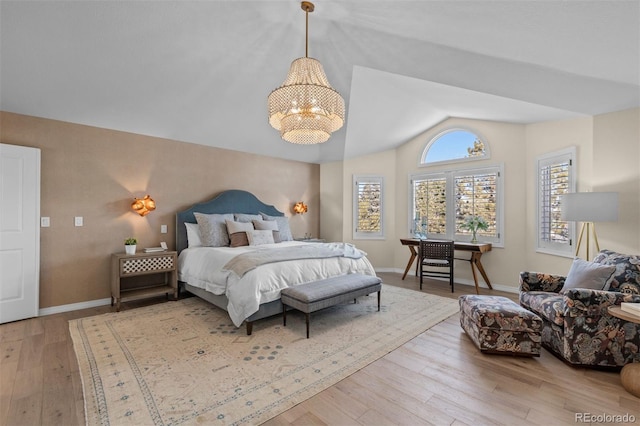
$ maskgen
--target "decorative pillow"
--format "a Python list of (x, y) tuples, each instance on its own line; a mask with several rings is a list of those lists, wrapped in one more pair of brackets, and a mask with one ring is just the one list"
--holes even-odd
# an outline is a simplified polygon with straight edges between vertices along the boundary
[(254, 246), (266, 244), (270, 244), (274, 243), (273, 234), (271, 230), (254, 230), (246, 233), (248, 237), (249, 245)]
[(199, 229), (199, 225), (196, 223), (189, 223), (185, 222), (186, 231), (187, 235), (187, 242), (189, 248), (194, 247), (201, 247), (202, 245)]
[(258, 230), (272, 230), (273, 235), (274, 243), (281, 243), (280, 234), (278, 229), (278, 225), (276, 221), (253, 220), (252, 222), (255, 229)]
[(284, 216), (271, 216), (261, 213), (262, 218), (266, 221), (276, 221), (278, 226), (279, 234), (281, 241), (292, 241), (293, 239), (289, 224), (289, 219)]
[(608, 281), (615, 271), (615, 266), (609, 266), (583, 260), (576, 257), (573, 262), (560, 293), (563, 293), (572, 288), (583, 288), (597, 290), (603, 290)]
[(235, 221), (240, 222), (252, 222), (252, 220), (259, 220), (263, 218), (258, 214), (248, 214), (234, 213)]
[(605, 287), (605, 290), (640, 295), (640, 255), (628, 255), (605, 249), (604, 249), (595, 257), (594, 262), (606, 265), (612, 265), (616, 267), (616, 271)]
[(194, 213), (199, 227), (201, 241), (203, 246), (218, 247), (225, 246), (229, 246), (230, 241), (227, 231), (225, 220), (233, 220), (233, 214), (212, 214)]
[(225, 221), (230, 240), (230, 247), (248, 246), (249, 244), (247, 233), (254, 230), (252, 223), (230, 221), (229, 219)]

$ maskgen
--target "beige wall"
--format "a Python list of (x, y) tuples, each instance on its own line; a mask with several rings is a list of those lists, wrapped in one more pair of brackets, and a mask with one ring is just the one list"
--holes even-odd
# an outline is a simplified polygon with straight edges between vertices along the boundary
[(619, 200), (618, 221), (614, 223), (602, 223), (597, 225), (598, 235), (601, 248), (610, 248), (625, 253), (640, 253), (640, 108), (596, 116), (594, 120), (594, 138), (593, 155), (595, 159), (593, 169), (593, 191), (613, 191), (619, 193)]
[(537, 178), (536, 163), (539, 156), (572, 147), (576, 147), (576, 190), (580, 192), (592, 191), (593, 163), (593, 117), (588, 117), (575, 119), (533, 124), (526, 126), (526, 195), (526, 226), (524, 230), (526, 242), (526, 264), (527, 270), (562, 274), (566, 274), (572, 261), (572, 256), (565, 257), (536, 252), (537, 190), (536, 182)]
[[(632, 109), (601, 115), (571, 120), (527, 125), (527, 195), (527, 239), (529, 247), (535, 247), (535, 161), (537, 156), (543, 153), (558, 150), (572, 145), (577, 147), (577, 191), (582, 192), (612, 191), (619, 193), (619, 218), (617, 222), (601, 223), (596, 224), (600, 249), (609, 249), (625, 253), (640, 253), (640, 160), (640, 109)], [(547, 255), (528, 250), (527, 269), (553, 273), (566, 274), (573, 259)], [(597, 252), (593, 244), (590, 250), (592, 254)], [(580, 257), (584, 257), (585, 251), (581, 249)]]
[[(522, 189), (525, 182), (523, 153), (525, 142), (524, 126), (520, 125), (455, 118), (450, 118), (398, 148), (397, 167), (396, 207), (398, 220), (397, 227), (398, 238), (408, 235), (409, 205), (409, 176), (418, 173), (435, 172), (452, 167), (446, 165), (423, 167), (417, 166), (427, 143), (440, 132), (452, 128), (463, 128), (471, 130), (487, 141), (490, 151), (489, 159), (468, 162), (459, 167), (471, 167), (475, 168), (499, 165), (504, 165), (504, 196), (506, 201), (504, 212), (505, 234), (504, 248), (494, 248), (491, 253), (483, 256), (482, 262), (492, 283), (503, 286), (517, 285), (517, 275), (520, 271), (521, 259), (524, 248), (524, 241), (520, 231), (524, 226), (524, 215), (525, 195)], [(474, 279), (468, 262), (457, 261), (455, 267), (456, 281), (472, 283)], [(392, 243), (394, 247), (394, 268), (405, 267), (408, 259), (408, 248), (400, 246), (396, 238)], [(468, 254), (458, 253), (459, 257), (468, 257)]]
[(383, 215), (384, 240), (372, 239), (353, 239), (353, 195), (354, 191), (353, 180), (353, 175), (372, 175), (384, 177), (383, 190), (383, 206), (395, 205), (395, 196), (397, 184), (396, 177), (396, 150), (392, 150), (344, 161), (342, 184), (341, 190), (343, 207), (342, 214), (342, 240), (353, 243), (366, 252), (373, 265), (377, 267), (386, 267), (389, 263), (389, 259), (393, 259), (394, 253), (394, 247), (385, 242), (396, 240), (396, 210), (392, 208), (384, 208)]
[[(498, 288), (517, 290), (519, 272), (525, 270), (567, 274), (572, 258), (537, 253), (535, 249), (536, 207), (536, 160), (539, 155), (572, 146), (577, 147), (578, 176), (577, 191), (617, 191), (620, 198), (620, 218), (619, 222), (598, 224), (598, 235), (601, 247), (628, 253), (640, 253), (640, 108), (598, 116), (524, 125), (451, 118), (393, 150), (321, 167), (321, 181), (332, 180), (331, 200), (338, 197), (332, 191), (342, 187), (344, 211), (342, 222), (327, 214), (328, 223), (323, 220), (323, 230), (343, 226), (344, 240), (351, 240), (352, 189), (351, 176), (355, 173), (383, 174), (387, 180), (384, 211), (387, 218), (393, 217), (395, 222), (387, 223), (387, 234), (384, 240), (355, 240), (356, 244), (372, 254), (372, 263), (378, 269), (404, 270), (408, 257), (408, 249), (400, 245), (398, 239), (408, 234), (409, 175), (416, 172), (436, 171), (447, 166), (422, 168), (417, 165), (428, 140), (443, 130), (454, 127), (468, 128), (476, 132), (489, 143), (492, 158), (466, 164), (470, 167), (503, 164), (505, 191), (505, 248), (497, 248), (483, 257), (483, 263), (492, 282)], [(468, 263), (459, 261), (456, 265), (456, 281), (471, 283), (472, 279)], [(343, 182), (325, 177), (325, 172), (334, 174), (340, 167), (342, 163)]]
[[(409, 251), (397, 241), (408, 233), (408, 174), (424, 170), (418, 167), (420, 155), (430, 137), (449, 127), (462, 126), (475, 130), (490, 143), (492, 159), (475, 162), (478, 166), (505, 163), (505, 245), (482, 258), (488, 273), (496, 286), (516, 288), (519, 270), (567, 273), (571, 259), (535, 253), (535, 160), (538, 155), (575, 145), (578, 153), (578, 191), (615, 191), (620, 193), (619, 222), (597, 224), (601, 247), (631, 253), (640, 252), (640, 108), (608, 114), (564, 121), (523, 125), (456, 119), (449, 119), (396, 149), (355, 159), (318, 165), (284, 160), (127, 133), (7, 113), (0, 113), (0, 142), (35, 147), (42, 149), (42, 182), (41, 215), (51, 217), (51, 228), (41, 228), (41, 308), (109, 298), (109, 258), (111, 253), (122, 251), (122, 239), (135, 235), (142, 247), (157, 246), (163, 239), (173, 248), (175, 237), (175, 212), (209, 198), (226, 189), (246, 189), (290, 216), (294, 236), (301, 236), (307, 233), (330, 240), (352, 241), (366, 251), (377, 269), (404, 270)], [(385, 176), (385, 240), (352, 240), (352, 174), (372, 174)], [(157, 210), (143, 218), (130, 211), (131, 199), (150, 193), (159, 206)], [(470, 283), (471, 277), (467, 262), (456, 264), (456, 278)], [(309, 213), (292, 216), (291, 205), (300, 199), (309, 205)], [(85, 227), (73, 227), (73, 216), (84, 216)], [(168, 224), (169, 234), (160, 234), (160, 224)]]
[(341, 241), (343, 237), (343, 178), (343, 162), (331, 162), (320, 165), (320, 193), (321, 201), (320, 224), (320, 234), (322, 238), (328, 241)]
[[(250, 191), (267, 204), (272, 204), (289, 216), (294, 236), (318, 235), (320, 211), (320, 166), (151, 137), (2, 112), (0, 116), (0, 142), (10, 144), (41, 148), (42, 157), (41, 216), (51, 217), (51, 228), (41, 228), (40, 307), (44, 308), (109, 298), (109, 265), (111, 253), (123, 251), (123, 239), (129, 236), (138, 237), (140, 247), (158, 246), (160, 241), (166, 241), (171, 249), (175, 247), (175, 213), (197, 202), (204, 201), (227, 189), (240, 189)], [(130, 205), (134, 197), (141, 197), (149, 193), (158, 205), (156, 210), (144, 218), (131, 211)], [(309, 205), (309, 213), (294, 216), (291, 211), (293, 203), (302, 200)], [(74, 216), (83, 216), (84, 227), (74, 227)], [(168, 224), (168, 234), (160, 234), (160, 224)]]

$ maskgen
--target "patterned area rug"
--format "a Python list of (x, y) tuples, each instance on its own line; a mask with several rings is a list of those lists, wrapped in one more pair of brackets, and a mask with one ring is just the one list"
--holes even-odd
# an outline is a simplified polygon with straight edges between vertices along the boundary
[(306, 339), (304, 314), (295, 311), (287, 315), (287, 327), (282, 327), (282, 318), (278, 316), (255, 322), (252, 336), (234, 326), (225, 312), (196, 297), (70, 321), (70, 330), (82, 377), (87, 425), (207, 424), (260, 424), (336, 383), (398, 347), (458, 311), (458, 301), (391, 286), (383, 285), (381, 311), (377, 312), (377, 294), (359, 298), (357, 303), (336, 306), (311, 314), (310, 339)]

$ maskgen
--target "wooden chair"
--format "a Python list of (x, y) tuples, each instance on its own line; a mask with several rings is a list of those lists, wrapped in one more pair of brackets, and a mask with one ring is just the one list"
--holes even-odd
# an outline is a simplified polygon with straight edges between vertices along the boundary
[[(450, 287), (452, 292), (454, 292), (454, 242), (447, 240), (421, 240), (419, 247), (420, 288), (422, 291), (423, 277), (449, 278)], [(434, 270), (431, 268), (446, 268), (446, 271), (442, 270)]]

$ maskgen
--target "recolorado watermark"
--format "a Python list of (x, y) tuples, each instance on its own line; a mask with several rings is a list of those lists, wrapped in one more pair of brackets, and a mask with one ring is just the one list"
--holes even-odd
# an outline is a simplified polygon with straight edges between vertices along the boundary
[(575, 422), (578, 423), (636, 423), (636, 416), (629, 414), (605, 414), (607, 413), (597, 414), (584, 412), (582, 413), (575, 413)]

